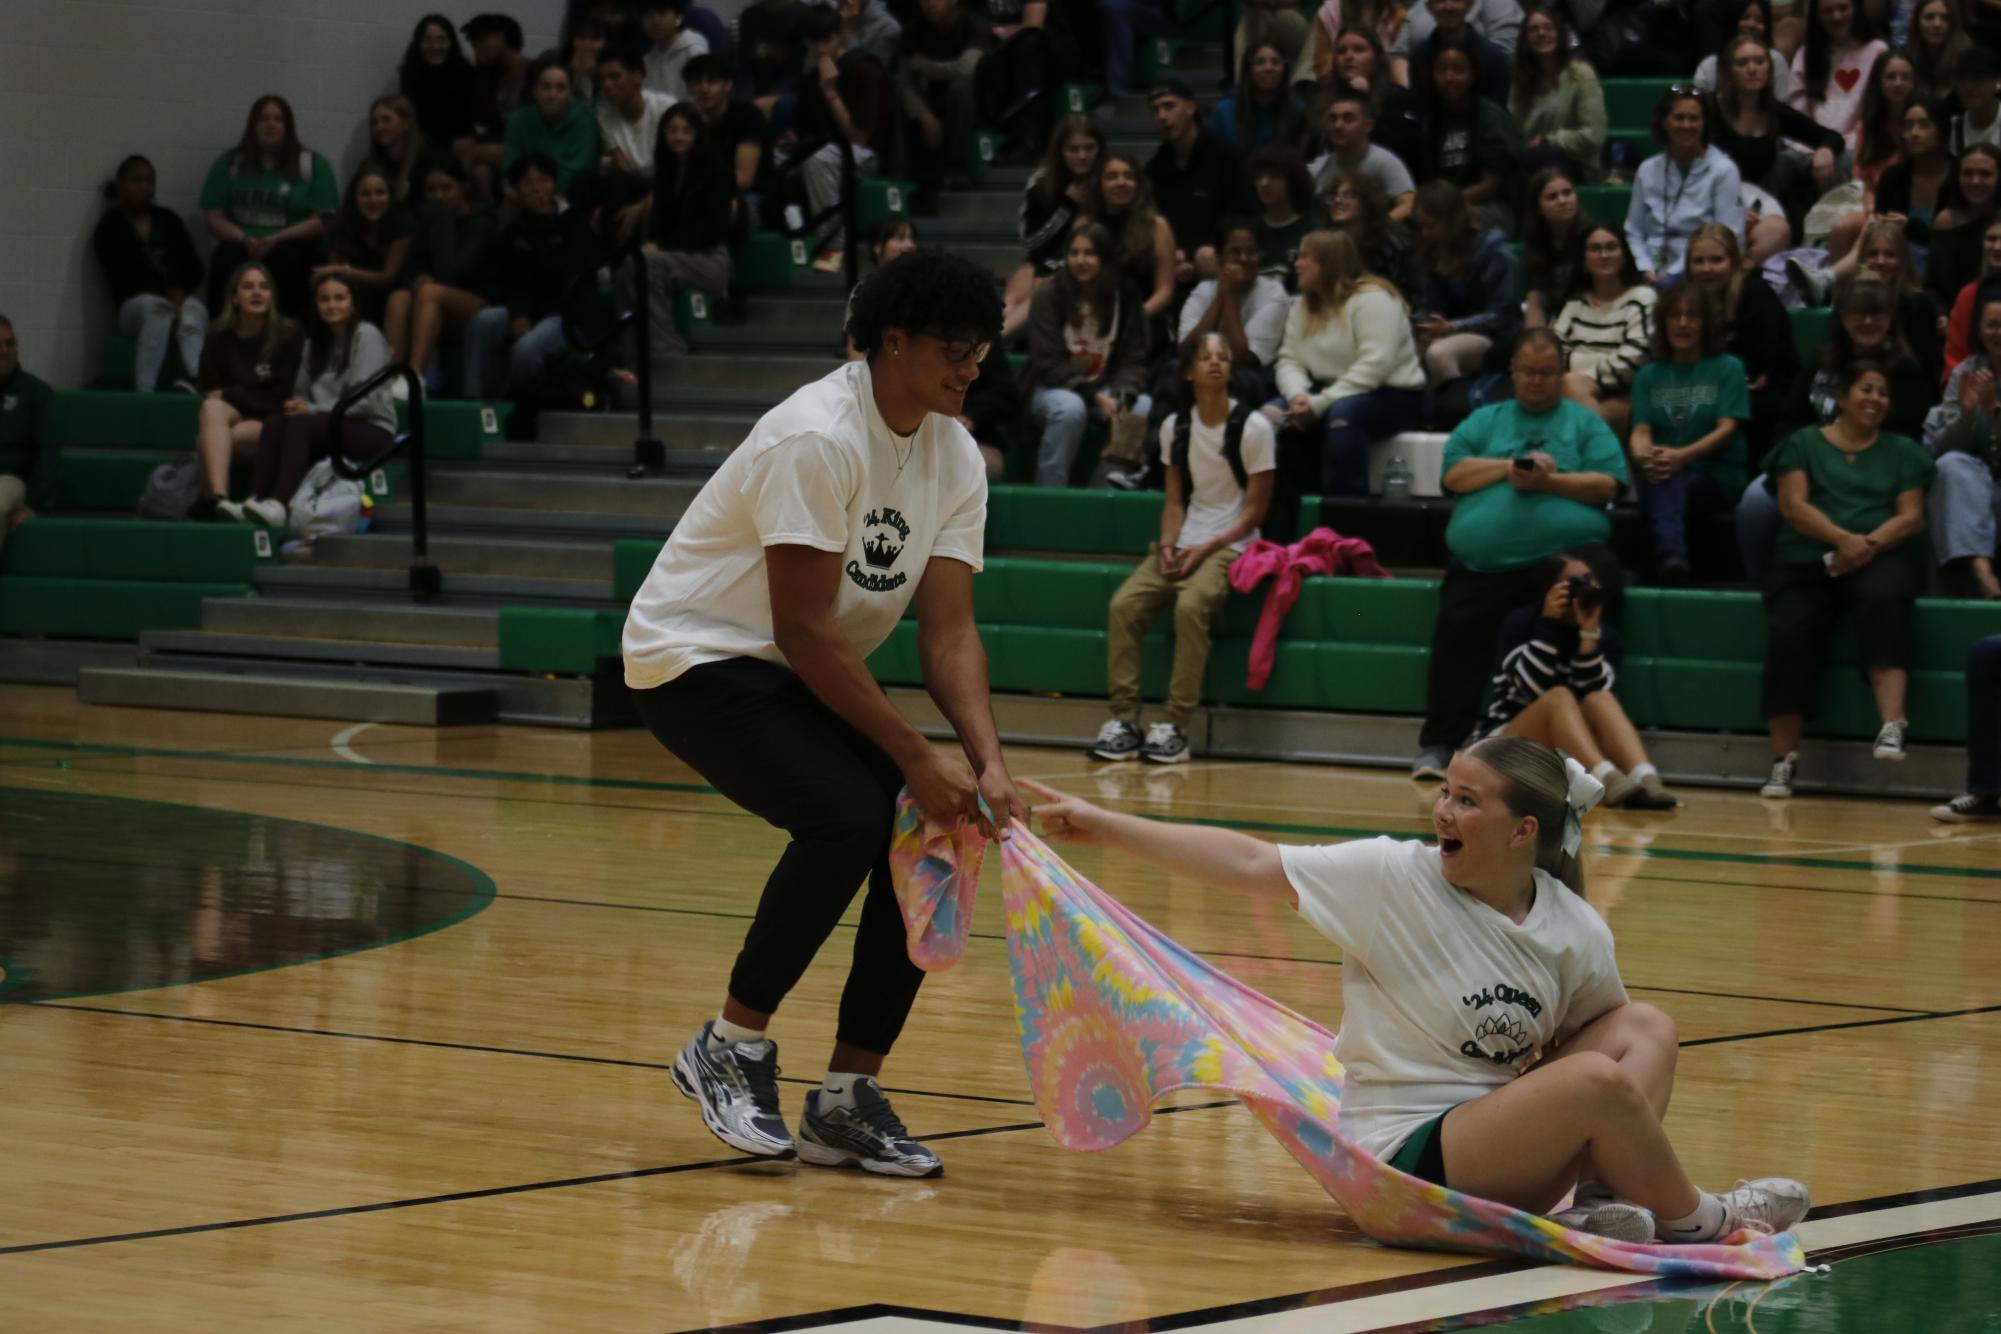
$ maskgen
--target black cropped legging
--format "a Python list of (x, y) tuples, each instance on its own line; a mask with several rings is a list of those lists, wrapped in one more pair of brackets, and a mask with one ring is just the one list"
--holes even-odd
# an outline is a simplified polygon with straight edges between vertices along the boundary
[[(311, 412), (293, 415), (279, 414), (266, 418), (254, 462), (251, 496), (289, 502), (313, 464), (329, 455), (331, 414)], [(351, 419), (342, 422), (343, 453), (346, 458), (364, 460), (376, 456), (392, 441), (391, 433), (376, 425)]]
[(1921, 574), (1909, 550), (1891, 550), (1849, 576), (1834, 577), (1820, 564), (1777, 564), (1769, 571), (1764, 599), (1767, 625), (1762, 690), (1765, 717), (1815, 716), (1826, 655), (1838, 612), (1846, 607), (1854, 614), (1860, 664), (1863, 669), (1911, 667), (1910, 623), (1913, 604), (1921, 589)]
[(901, 774), (891, 758), (822, 703), (791, 669), (755, 658), (733, 658), (698, 666), (662, 686), (633, 692), (641, 718), (659, 741), (733, 802), (792, 837), (767, 882), (730, 976), (729, 994), (752, 1010), (775, 1012), (835, 929), (864, 880), (868, 885), (839, 1012), (837, 1038), (869, 1052), (888, 1054), (913, 1005), (924, 974), (909, 960), (904, 927), (890, 879), (888, 848)]

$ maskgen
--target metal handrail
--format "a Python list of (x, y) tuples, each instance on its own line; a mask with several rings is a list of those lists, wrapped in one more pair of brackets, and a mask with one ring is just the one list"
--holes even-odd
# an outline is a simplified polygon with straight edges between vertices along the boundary
[[(638, 432), (634, 441), (634, 461), (627, 471), (628, 478), (639, 479), (651, 471), (665, 468), (665, 446), (653, 431), (652, 360), (650, 330), (650, 282), (642, 246), (634, 243), (623, 253), (613, 253), (611, 269), (629, 260), (634, 267), (634, 303), (614, 314), (608, 331), (597, 339), (586, 339), (567, 317), (561, 321), (566, 344), (575, 350), (592, 355), (619, 339), (628, 325), (636, 327), (637, 339), (636, 361)], [(593, 274), (578, 281), (595, 281)]]
[[(385, 366), (343, 395), (329, 414), (330, 465), (338, 476), (359, 481), (407, 448), (411, 463), (411, 496), (413, 527), (413, 561), (409, 569), (410, 588), (416, 597), (434, 597), (442, 588), (442, 572), (428, 560), (424, 392), (423, 379), (408, 364), (398, 362)], [(342, 427), (349, 410), (392, 378), (401, 377), (408, 391), (408, 426), (394, 434), (389, 445), (363, 463), (352, 462), (343, 453)]]

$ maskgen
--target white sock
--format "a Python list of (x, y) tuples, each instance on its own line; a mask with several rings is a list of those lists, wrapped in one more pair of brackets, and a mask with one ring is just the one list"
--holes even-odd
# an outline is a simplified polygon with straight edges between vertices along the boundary
[(1590, 772), (1592, 777), (1604, 784), (1608, 782), (1609, 778), (1619, 772), (1616, 766), (1610, 760), (1604, 760), (1593, 766)]
[(1636, 766), (1628, 775), (1634, 782), (1643, 782), (1648, 776), (1657, 776), (1658, 772), (1656, 766), (1648, 762)]
[(1658, 1220), (1657, 1229), (1662, 1240), (1680, 1243), (1698, 1243), (1712, 1241), (1723, 1232), (1728, 1222), (1728, 1211), (1719, 1197), (1708, 1192), (1700, 1192), (1700, 1200), (1696, 1209), (1685, 1217), (1672, 1220)]
[(711, 1051), (718, 1051), (726, 1047), (758, 1042), (765, 1038), (765, 1030), (748, 1028), (731, 1022), (719, 1015), (713, 1024), (708, 1041)]
[(843, 1107), (852, 1110), (857, 1106), (856, 1089), (859, 1083), (871, 1077), (847, 1072), (829, 1072), (822, 1083), (822, 1105)]

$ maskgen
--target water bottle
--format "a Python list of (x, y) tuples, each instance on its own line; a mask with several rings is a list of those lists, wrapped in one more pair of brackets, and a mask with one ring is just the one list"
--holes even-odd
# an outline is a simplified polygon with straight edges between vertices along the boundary
[(1393, 455), (1385, 471), (1383, 483), (1383, 500), (1390, 502), (1404, 502), (1412, 499), (1413, 476), (1405, 455), (1400, 451)]

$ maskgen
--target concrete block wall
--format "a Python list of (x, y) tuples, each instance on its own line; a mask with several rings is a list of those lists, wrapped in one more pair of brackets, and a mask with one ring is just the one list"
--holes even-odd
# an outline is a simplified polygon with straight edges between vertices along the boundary
[(122, 156), (142, 152), (159, 168), (161, 203), (181, 212), (201, 247), (209, 242), (193, 206), (215, 155), (237, 142), (251, 102), (268, 91), (285, 96), (294, 108), (303, 142), (331, 159), (343, 182), (364, 154), (366, 108), (375, 97), (394, 90), (397, 66), (418, 16), (433, 9), (459, 22), (484, 9), (509, 12), (522, 22), (530, 54), (556, 43), (564, 0), (62, 0), (0, 0), (0, 307), (20, 333), (24, 366), (61, 388), (82, 385), (97, 372), (97, 341), (110, 322), (109, 299), (89, 250), (89, 237), (104, 207), (101, 188)]

